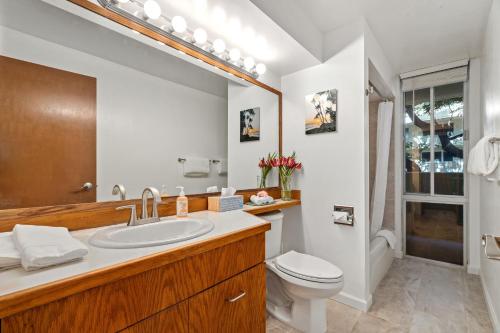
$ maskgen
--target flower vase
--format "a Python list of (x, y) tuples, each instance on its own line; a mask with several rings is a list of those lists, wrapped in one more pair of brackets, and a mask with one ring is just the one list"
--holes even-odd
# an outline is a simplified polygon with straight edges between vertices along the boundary
[(291, 180), (291, 177), (289, 176), (282, 176), (281, 179), (281, 199), (285, 201), (289, 201), (292, 200)]
[(265, 173), (263, 171), (262, 174), (260, 178), (259, 187), (259, 188), (263, 189), (266, 188), (266, 181), (267, 175), (263, 174)]

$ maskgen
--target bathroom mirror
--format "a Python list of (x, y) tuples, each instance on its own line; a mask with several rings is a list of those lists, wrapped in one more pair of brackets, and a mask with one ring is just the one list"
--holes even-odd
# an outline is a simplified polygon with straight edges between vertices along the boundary
[[(48, 206), (87, 202), (120, 200), (120, 191), (112, 192), (114, 184), (123, 184), (127, 199), (139, 198), (145, 186), (154, 186), (167, 195), (178, 195), (177, 185), (183, 185), (187, 194), (206, 193), (207, 188), (232, 186), (238, 189), (257, 188), (259, 175), (258, 160), (270, 152), (279, 152), (279, 96), (261, 87), (228, 75), (220, 70), (208, 70), (199, 66), (194, 59), (187, 61), (176, 56), (172, 50), (128, 29), (111, 29), (102, 23), (105, 18), (91, 20), (92, 14), (81, 17), (63, 8), (75, 6), (65, 1), (18, 0), (1, 2), (0, 8), (0, 209)], [(278, 186), (278, 174), (271, 174), (267, 186)]]

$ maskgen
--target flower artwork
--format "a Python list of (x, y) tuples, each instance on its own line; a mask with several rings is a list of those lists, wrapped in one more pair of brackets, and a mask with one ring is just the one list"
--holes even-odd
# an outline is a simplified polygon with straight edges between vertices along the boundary
[(305, 96), (306, 108), (305, 133), (308, 134), (314, 134), (331, 132), (335, 132), (337, 129), (337, 89), (333, 89)]

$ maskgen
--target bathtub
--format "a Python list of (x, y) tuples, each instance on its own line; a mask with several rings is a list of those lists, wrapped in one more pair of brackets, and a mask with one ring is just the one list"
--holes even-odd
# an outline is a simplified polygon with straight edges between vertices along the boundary
[(382, 237), (376, 237), (370, 241), (370, 290), (372, 294), (380, 282), (384, 277), (389, 269), (393, 261), (394, 251), (390, 248), (388, 243), (386, 239)]

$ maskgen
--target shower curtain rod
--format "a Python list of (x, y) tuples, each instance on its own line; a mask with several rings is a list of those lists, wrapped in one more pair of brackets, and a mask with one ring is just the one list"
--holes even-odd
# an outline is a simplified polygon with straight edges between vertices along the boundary
[(369, 85), (369, 89), (367, 89), (366, 94), (367, 96), (371, 94), (376, 93), (382, 98), (384, 102), (393, 101), (393, 98), (386, 97), (385, 98), (383, 94), (381, 94), (379, 90), (370, 82)]

